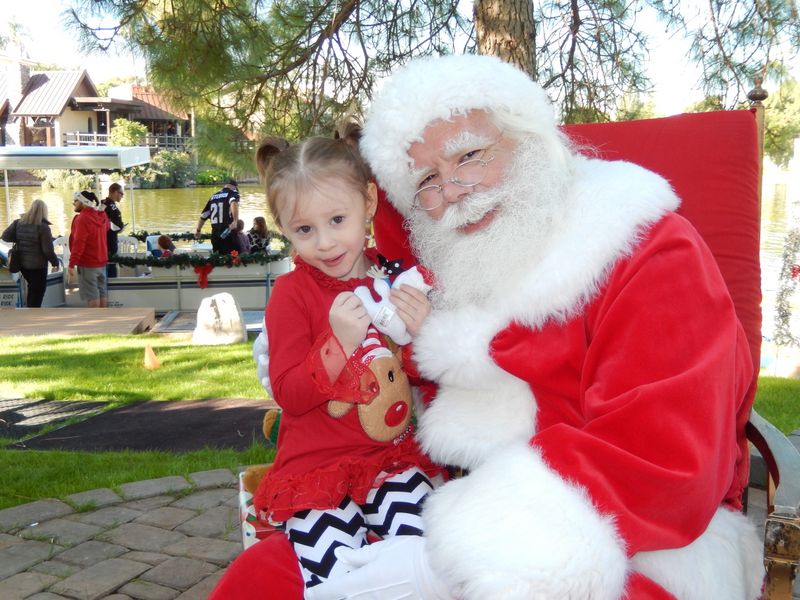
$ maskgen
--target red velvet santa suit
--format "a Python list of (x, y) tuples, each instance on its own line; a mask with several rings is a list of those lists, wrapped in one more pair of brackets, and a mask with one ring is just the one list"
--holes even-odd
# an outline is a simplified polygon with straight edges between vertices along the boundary
[(416, 465), (433, 474), (438, 471), (420, 451), (409, 430), (405, 434), (386, 442), (375, 441), (366, 435), (355, 409), (336, 419), (327, 410), (328, 402), (337, 391), (350, 392), (346, 384), (322, 386), (317, 383), (325, 378), (323, 361), (319, 355), (322, 346), (340, 349), (332, 337), (328, 316), (331, 304), (338, 294), (369, 283), (370, 278), (342, 281), (331, 278), (297, 258), (295, 270), (278, 278), (266, 310), (266, 323), (270, 352), (270, 377), (275, 400), (283, 408), (278, 439), (278, 452), (273, 466), (262, 481), (254, 498), (256, 510), (275, 521), (283, 521), (300, 510), (336, 508), (346, 494), (358, 503), (362, 503), (382, 469), (393, 474)]

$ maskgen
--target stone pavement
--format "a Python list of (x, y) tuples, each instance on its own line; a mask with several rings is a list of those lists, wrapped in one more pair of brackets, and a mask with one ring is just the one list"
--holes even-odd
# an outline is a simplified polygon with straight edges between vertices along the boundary
[[(174, 476), (124, 484), (119, 487), (119, 493), (105, 488), (74, 494), (63, 501), (48, 499), (0, 510), (0, 600), (57, 600), (205, 600), (229, 564), (242, 550), (235, 474), (226, 469), (193, 473), (187, 477)], [(766, 513), (766, 497), (762, 490), (749, 488), (748, 515), (762, 530)], [(799, 585), (792, 598), (800, 600)]]
[(117, 493), (109, 489), (98, 489), (71, 495), (63, 501), (49, 499), (0, 510), (0, 599), (59, 600), (130, 599), (153, 600), (204, 600), (221, 576), (225, 568), (242, 549), (238, 513), (238, 498), (235, 475), (227, 468), (193, 473), (187, 478), (176, 476), (123, 484)]

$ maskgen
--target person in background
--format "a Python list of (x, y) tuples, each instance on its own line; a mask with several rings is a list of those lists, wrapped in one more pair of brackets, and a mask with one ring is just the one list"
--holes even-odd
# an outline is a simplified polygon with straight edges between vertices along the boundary
[(251, 244), (248, 236), (244, 231), (244, 221), (240, 219), (237, 220), (234, 232), (236, 241), (236, 249), (239, 254), (249, 254), (251, 251)]
[[(107, 245), (109, 258), (118, 253), (118, 234), (125, 226), (122, 220), (122, 215), (117, 203), (121, 201), (124, 195), (123, 187), (118, 183), (112, 183), (108, 189), (108, 196), (102, 202), (106, 214), (109, 220), (110, 226), (107, 232)], [(106, 273), (107, 277), (117, 277), (117, 264), (109, 262), (106, 268)]]
[(163, 234), (159, 236), (157, 242), (158, 250), (161, 258), (165, 258), (171, 256), (175, 251), (175, 246), (171, 238), (167, 234)]
[(53, 247), (53, 239), (48, 218), (48, 210), (47, 205), (42, 199), (35, 199), (26, 213), (11, 223), (2, 234), (2, 240), (7, 242), (16, 243), (21, 265), (21, 274), (27, 284), (27, 293), (26, 304), (27, 308), (37, 308), (41, 307), (47, 284), (47, 262), (55, 269), (59, 266)]
[(258, 216), (253, 219), (253, 227), (248, 231), (247, 235), (250, 245), (250, 252), (267, 252), (270, 248), (270, 233), (267, 227), (266, 220), (264, 217)]
[(206, 220), (210, 220), (212, 228), (211, 241), (213, 252), (226, 255), (236, 248), (236, 237), (232, 234), (238, 219), (239, 199), (238, 184), (235, 179), (230, 179), (223, 186), (221, 190), (212, 195), (206, 204), (202, 212), (196, 228), (195, 238), (199, 240), (202, 227)]
[(69, 269), (71, 274), (77, 273), (80, 296), (91, 307), (107, 307), (107, 289), (106, 268), (108, 255), (106, 234), (109, 228), (109, 222), (102, 203), (92, 191), (82, 191), (74, 193), (73, 208), (77, 214), (72, 223), (69, 239), (70, 254)]

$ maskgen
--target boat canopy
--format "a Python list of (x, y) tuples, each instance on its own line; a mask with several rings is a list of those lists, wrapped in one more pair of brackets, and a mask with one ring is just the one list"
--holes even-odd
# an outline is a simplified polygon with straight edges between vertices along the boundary
[[(82, 146), (56, 147), (22, 146), (0, 147), (0, 170), (4, 170), (7, 218), (8, 222), (12, 222), (8, 170), (50, 169), (111, 170), (118, 170), (148, 163), (150, 159), (150, 151), (148, 147)], [(130, 196), (131, 216), (131, 230), (135, 232), (135, 202), (132, 192)]]
[(79, 146), (63, 147), (41, 147), (33, 146), (17, 147), (8, 146), (0, 148), (0, 169), (4, 170), (31, 169), (83, 169), (87, 170), (116, 169), (123, 169), (148, 163), (150, 159), (150, 150), (146, 147), (114, 147), (110, 146), (100, 147)]

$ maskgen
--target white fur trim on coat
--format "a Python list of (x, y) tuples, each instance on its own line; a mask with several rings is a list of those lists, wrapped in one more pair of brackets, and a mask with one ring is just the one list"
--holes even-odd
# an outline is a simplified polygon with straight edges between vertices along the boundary
[(394, 73), (370, 107), (360, 144), (361, 150), (390, 200), (402, 215), (409, 216), (415, 187), (408, 151), (412, 143), (419, 141), (427, 124), (437, 120), (446, 120), (474, 109), (502, 111), (527, 123), (544, 143), (555, 150), (561, 143), (562, 138), (557, 129), (551, 104), (544, 90), (521, 71), (493, 56), (468, 55), (417, 58)]
[(546, 466), (536, 451), (525, 444), (518, 444), (497, 453), (465, 477), (446, 483), (427, 499), (423, 511), (428, 541), (427, 547), (434, 571), (447, 582), (456, 597), (466, 600), (502, 599), (507, 600), (568, 599), (618, 600), (624, 589), (627, 561), (623, 542), (618, 536), (611, 519), (598, 513), (583, 490), (563, 480)]

